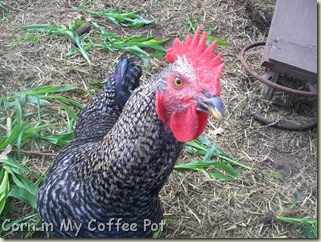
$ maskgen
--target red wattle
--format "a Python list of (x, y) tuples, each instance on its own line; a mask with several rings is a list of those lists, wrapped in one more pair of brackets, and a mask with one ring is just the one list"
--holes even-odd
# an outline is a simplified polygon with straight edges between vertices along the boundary
[(176, 112), (169, 116), (168, 116), (164, 107), (164, 96), (162, 92), (156, 92), (156, 112), (160, 120), (164, 122), (164, 127), (170, 127), (176, 139), (181, 142), (187, 142), (192, 140), (200, 136), (206, 127), (208, 118), (208, 113), (196, 111), (196, 105), (191, 104), (187, 109), (181, 112)]
[(189, 109), (184, 112), (178, 112), (174, 113), (171, 117), (170, 124), (171, 129), (176, 139), (181, 142), (187, 142), (192, 140), (196, 138), (200, 135), (201, 135), (205, 128), (207, 124), (208, 114), (203, 112), (198, 112), (194, 109), (196, 108), (192, 106)]
[(198, 128), (196, 133), (193, 139), (195, 139), (199, 137), (203, 132), (205, 129), (207, 125), (208, 117), (208, 113), (202, 112), (197, 111), (199, 123), (198, 121)]

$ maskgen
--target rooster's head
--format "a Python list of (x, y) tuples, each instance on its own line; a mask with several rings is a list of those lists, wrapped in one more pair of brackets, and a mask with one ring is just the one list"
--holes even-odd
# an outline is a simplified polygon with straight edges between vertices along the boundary
[(214, 56), (216, 41), (206, 48), (206, 33), (204, 31), (200, 40), (200, 28), (198, 28), (193, 39), (189, 34), (184, 44), (178, 39), (174, 40), (172, 48), (168, 49), (165, 57), (167, 62), (171, 63), (165, 76), (162, 77), (166, 84), (164, 89), (157, 91), (156, 96), (156, 109), (158, 117), (164, 122), (166, 127), (170, 127), (177, 140), (181, 142), (186, 142), (196, 138), (203, 132), (207, 124), (208, 114), (212, 114), (216, 119), (221, 120), (223, 116), (223, 106), (220, 97), (220, 85), (219, 81), (224, 65), (221, 61), (222, 54), (220, 53)]

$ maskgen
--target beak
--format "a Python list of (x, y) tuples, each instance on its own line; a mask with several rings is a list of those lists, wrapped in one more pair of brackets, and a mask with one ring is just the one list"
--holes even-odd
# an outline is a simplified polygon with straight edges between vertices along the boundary
[(197, 110), (210, 113), (214, 118), (220, 121), (221, 119), (222, 121), (224, 111), (223, 106), (223, 104), (219, 96), (212, 96), (211, 97), (201, 98), (194, 98), (197, 104)]

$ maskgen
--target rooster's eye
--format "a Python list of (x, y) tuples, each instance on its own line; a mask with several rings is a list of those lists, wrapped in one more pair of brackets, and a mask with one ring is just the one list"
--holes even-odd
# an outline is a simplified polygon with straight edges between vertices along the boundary
[(175, 87), (179, 87), (179, 88), (183, 86), (184, 83), (183, 80), (179, 79), (181, 78), (176, 77), (175, 79), (174, 77), (173, 83)]

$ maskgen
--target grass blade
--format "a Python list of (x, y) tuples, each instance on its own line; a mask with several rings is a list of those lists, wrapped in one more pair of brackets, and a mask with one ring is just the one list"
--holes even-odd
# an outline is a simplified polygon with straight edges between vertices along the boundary
[(5, 169), (2, 168), (0, 172), (0, 182), (1, 180), (0, 189), (0, 215), (2, 214), (2, 210), (3, 211), (7, 201), (7, 195), (10, 189), (10, 185), (8, 173)]
[(10, 166), (5, 166), (4, 168), (11, 176), (16, 185), (17, 186), (12, 186), (8, 196), (14, 197), (18, 199), (28, 203), (29, 204), (34, 208), (36, 207), (36, 200), (37, 194), (39, 190), (39, 187), (38, 187), (26, 177), (21, 175), (19, 171), (9, 167)]
[(176, 169), (191, 170), (197, 171), (206, 169), (210, 167), (211, 166), (216, 167), (221, 169), (230, 175), (236, 177), (240, 177), (236, 170), (228, 164), (227, 164), (223, 162), (219, 162), (215, 160), (198, 160), (200, 161), (195, 161), (184, 164), (177, 164), (173, 167)]
[(317, 225), (318, 221), (314, 219), (300, 218), (285, 217), (281, 216), (276, 216), (276, 217), (278, 220), (290, 223), (295, 223), (299, 224), (303, 231), (306, 233), (307, 237), (312, 238), (317, 238), (318, 236)]
[[(8, 166), (8, 167), (15, 168), (22, 171), (32, 175), (33, 176), (40, 180), (43, 180), (43, 177), (42, 177), (36, 173), (31, 171), (27, 168), (23, 166), (12, 160), (8, 159), (0, 159), (0, 163), (2, 163)], [(6, 167), (5, 165), (4, 167)]]
[(308, 224), (305, 224), (300, 226), (305, 234), (306, 234), (308, 238), (318, 238), (318, 235), (317, 226), (314, 227)]
[(142, 10), (138, 10), (128, 13), (123, 13), (116, 11), (102, 11), (98, 12), (90, 9), (84, 8), (75, 8), (73, 9), (84, 11), (88, 13), (96, 15), (106, 19), (115, 24), (120, 26), (133, 28), (137, 28), (143, 25), (147, 25), (152, 23), (155, 22), (155, 18), (154, 20), (147, 20), (140, 16), (141, 15), (136, 15)]
[(217, 179), (221, 181), (236, 182), (237, 182), (237, 180), (233, 178), (226, 176), (220, 173), (216, 170), (211, 170), (213, 171), (209, 171), (207, 172), (212, 179)]
[(47, 95), (46, 98), (51, 99), (49, 98), (53, 99), (57, 99), (57, 100), (72, 104), (73, 105), (80, 108), (81, 109), (85, 108), (84, 107), (84, 105), (78, 102), (68, 98), (62, 96), (56, 95)]
[[(77, 89), (79, 87), (75, 86), (42, 86), (40, 87), (34, 88), (26, 90), (19, 92), (14, 95), (0, 98), (0, 102), (6, 102), (15, 101), (17, 97), (21, 97), (24, 98), (31, 103), (37, 104), (35, 103), (39, 102), (34, 99), (38, 97), (41, 98), (46, 97), (43, 95), (65, 92)], [(15, 105), (14, 103), (7, 107), (11, 107)], [(47, 102), (45, 101), (39, 101), (42, 102)]]
[(206, 152), (207, 151), (206, 147), (205, 147), (198, 142), (195, 141), (195, 140), (191, 140), (193, 141), (187, 142), (186, 141), (185, 145), (193, 147), (197, 149), (202, 150)]
[(73, 138), (73, 133), (69, 132), (70, 133), (65, 132), (64, 133), (58, 134), (52, 134), (40, 137), (42, 138), (42, 139), (47, 141), (47, 142), (51, 143), (60, 147), (62, 147), (69, 143)]
[(81, 43), (80, 38), (75, 28), (75, 24), (70, 25), (74, 28), (69, 29), (63, 26), (54, 25), (48, 24), (37, 24), (33, 25), (22, 26), (19, 28), (25, 29), (29, 32), (42, 32), (46, 34), (47, 35), (59, 35), (67, 37), (69, 39), (75, 43), (79, 52), (81, 53), (88, 63), (90, 63), (89, 56), (88, 54)]
[(17, 139), (18, 141), (19, 136), (21, 136), (30, 125), (27, 123), (21, 123), (23, 124), (19, 124), (14, 127), (9, 135), (0, 145), (0, 150), (3, 150), (7, 145), (11, 144), (16, 143)]
[(25, 188), (14, 185), (12, 185), (12, 187), (8, 195), (8, 197), (13, 197), (26, 203), (30, 205), (31, 207), (36, 208), (36, 198), (37, 194), (32, 193), (26, 189)]
[[(247, 169), (251, 169), (251, 168), (241, 163), (234, 160), (229, 157), (218, 147), (204, 137), (199, 135), (199, 138), (185, 143), (185, 150), (189, 153), (195, 155), (200, 155), (204, 156), (203, 160), (194, 161), (186, 164), (177, 164), (173, 167), (176, 169), (195, 170), (193, 171), (205, 170), (211, 167), (216, 168), (210, 171), (206, 171), (210, 176), (212, 178), (218, 179), (222, 181), (232, 181), (234, 182), (238, 180), (234, 178), (242, 178), (236, 170), (231, 165), (236, 165), (243, 168)], [(216, 169), (220, 169), (225, 172), (228, 176), (224, 175)], [(215, 158), (215, 160), (212, 159)]]

